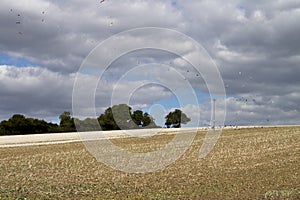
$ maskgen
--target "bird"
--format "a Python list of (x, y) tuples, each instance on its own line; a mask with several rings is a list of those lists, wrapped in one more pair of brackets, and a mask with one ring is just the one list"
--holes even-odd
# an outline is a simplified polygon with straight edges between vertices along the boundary
[(21, 22), (19, 21), (17, 21), (16, 24), (21, 24)]
[(100, 3), (106, 2), (105, 1), (105, 0), (101, 0)]

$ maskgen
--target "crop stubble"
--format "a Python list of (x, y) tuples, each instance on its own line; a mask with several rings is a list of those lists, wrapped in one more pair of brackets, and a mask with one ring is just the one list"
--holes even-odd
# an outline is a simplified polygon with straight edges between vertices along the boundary
[[(14, 199), (18, 198), (37, 199), (71, 199), (76, 198), (97, 199), (265, 199), (300, 199), (300, 127), (282, 127), (278, 128), (265, 128), (233, 129), (223, 130), (222, 135), (215, 147), (205, 159), (198, 159), (199, 151), (205, 135), (205, 131), (199, 131), (191, 147), (181, 158), (164, 169), (156, 172), (141, 174), (129, 174), (114, 170), (95, 160), (87, 151), (82, 143), (75, 143), (52, 145), (6, 148), (0, 148), (0, 199)], [(172, 140), (173, 135), (158, 135), (146, 139), (134, 138), (113, 139), (112, 142), (122, 148), (134, 152), (147, 152), (159, 149)]]

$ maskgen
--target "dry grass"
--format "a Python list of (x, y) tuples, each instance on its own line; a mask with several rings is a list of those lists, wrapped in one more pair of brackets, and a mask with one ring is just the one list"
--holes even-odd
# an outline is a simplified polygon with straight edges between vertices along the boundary
[[(234, 130), (224, 130), (220, 139), (211, 153), (204, 159), (198, 160), (199, 152), (205, 133), (199, 131), (191, 148), (177, 161), (161, 171), (143, 174), (128, 174), (114, 170), (96, 161), (86, 150), (83, 144), (77, 143), (54, 145), (11, 148), (0, 148), (0, 199), (15, 199), (19, 198), (36, 199), (160, 199), (300, 199), (300, 127), (288, 127), (286, 128), (258, 128)], [(126, 149), (137, 152), (143, 152), (162, 148), (173, 136), (162, 135), (146, 139), (117, 139), (112, 142)]]

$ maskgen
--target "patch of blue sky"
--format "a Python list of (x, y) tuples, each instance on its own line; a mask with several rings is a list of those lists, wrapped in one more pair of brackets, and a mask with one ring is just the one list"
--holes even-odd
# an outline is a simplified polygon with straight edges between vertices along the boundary
[[(158, 104), (156, 105), (160, 105), (166, 110), (168, 110), (174, 108), (180, 108), (180, 104), (177, 98), (175, 97), (177, 96), (172, 95), (174, 96), (172, 96), (168, 98), (162, 99), (153, 103), (153, 105)], [(150, 108), (152, 107), (150, 106), (149, 106)]]
[[(141, 110), (143, 110), (143, 112), (147, 112), (152, 116), (154, 117), (155, 121), (156, 124), (163, 127), (165, 122), (164, 115), (165, 115), (171, 110), (173, 110), (177, 108), (180, 109), (190, 104), (199, 104), (203, 103), (203, 101), (211, 97), (210, 96), (210, 95), (201, 91), (197, 90), (195, 90), (195, 96), (185, 96), (184, 98), (180, 99), (179, 99), (174, 95), (168, 98), (161, 99), (158, 101), (154, 102)], [(183, 125), (184, 127), (193, 126), (197, 126), (199, 125), (194, 123), (190, 123), (187, 125)], [(182, 89), (183, 94), (180, 95), (182, 96), (186, 95), (185, 94)]]
[(177, 0), (171, 0), (171, 2), (172, 6), (176, 6), (177, 4)]
[(22, 58), (17, 58), (2, 54), (0, 54), (0, 65), (6, 65), (20, 67), (26, 67), (31, 66), (36, 67), (39, 65), (37, 64)]
[(156, 124), (156, 125), (164, 127), (165, 119), (165, 117), (168, 113), (170, 109), (174, 108), (178, 108), (180, 107), (179, 103), (175, 97), (174, 96), (169, 98), (159, 100), (148, 106), (147, 107), (142, 109), (143, 112), (147, 112), (148, 113), (153, 117)]
[(99, 76), (102, 72), (103, 74), (103, 70), (98, 68), (82, 68), (84, 69), (80, 69), (78, 72), (78, 73), (86, 75), (97, 76)]
[(196, 95), (198, 100), (198, 104), (199, 104), (203, 103), (204, 100), (208, 98), (210, 98), (210, 94), (208, 93), (203, 92), (199, 90), (195, 90)]
[(60, 121), (59, 117), (55, 117), (55, 118), (50, 119), (50, 122), (55, 124), (59, 124), (60, 122)]
[(165, 110), (169, 110), (175, 108), (179, 108), (179, 109), (187, 105), (192, 104), (192, 105), (196, 104), (200, 105), (199, 104), (203, 103), (204, 100), (210, 98), (210, 95), (207, 93), (202, 92), (198, 90), (195, 90), (195, 96), (185, 95), (184, 91), (182, 89), (183, 94), (180, 95), (185, 97), (180, 99), (173, 94), (171, 97), (167, 98), (161, 99), (144, 108), (143, 110), (144, 112), (148, 112), (154, 104), (155, 105), (161, 105)]

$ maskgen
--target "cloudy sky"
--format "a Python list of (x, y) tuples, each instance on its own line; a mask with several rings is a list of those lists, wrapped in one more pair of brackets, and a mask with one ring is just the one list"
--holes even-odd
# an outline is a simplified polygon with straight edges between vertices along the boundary
[[(300, 0), (274, 0), (266, 1), (230, 0), (226, 1), (216, 0), (107, 0), (103, 1), (89, 0), (26, 0), (20, 1), (0, 0), (0, 120), (7, 119), (16, 113), (56, 122), (60, 113), (70, 111), (81, 117), (101, 114), (109, 106), (120, 103), (128, 103), (134, 109), (140, 109), (152, 113), (158, 125), (163, 125), (163, 116), (175, 108), (181, 108), (193, 121), (188, 126), (207, 125), (211, 123), (212, 98), (216, 98), (216, 114), (221, 117), (226, 103), (226, 114), (225, 125), (268, 125), (299, 124), (300, 120), (300, 25)], [(201, 67), (195, 65), (188, 59), (201, 61)], [(201, 46), (201, 56), (197, 55), (195, 45)], [(222, 119), (217, 119), (217, 123), (222, 124)], [(220, 76), (216, 76), (216, 69)], [(152, 29), (144, 27), (157, 27)]]

